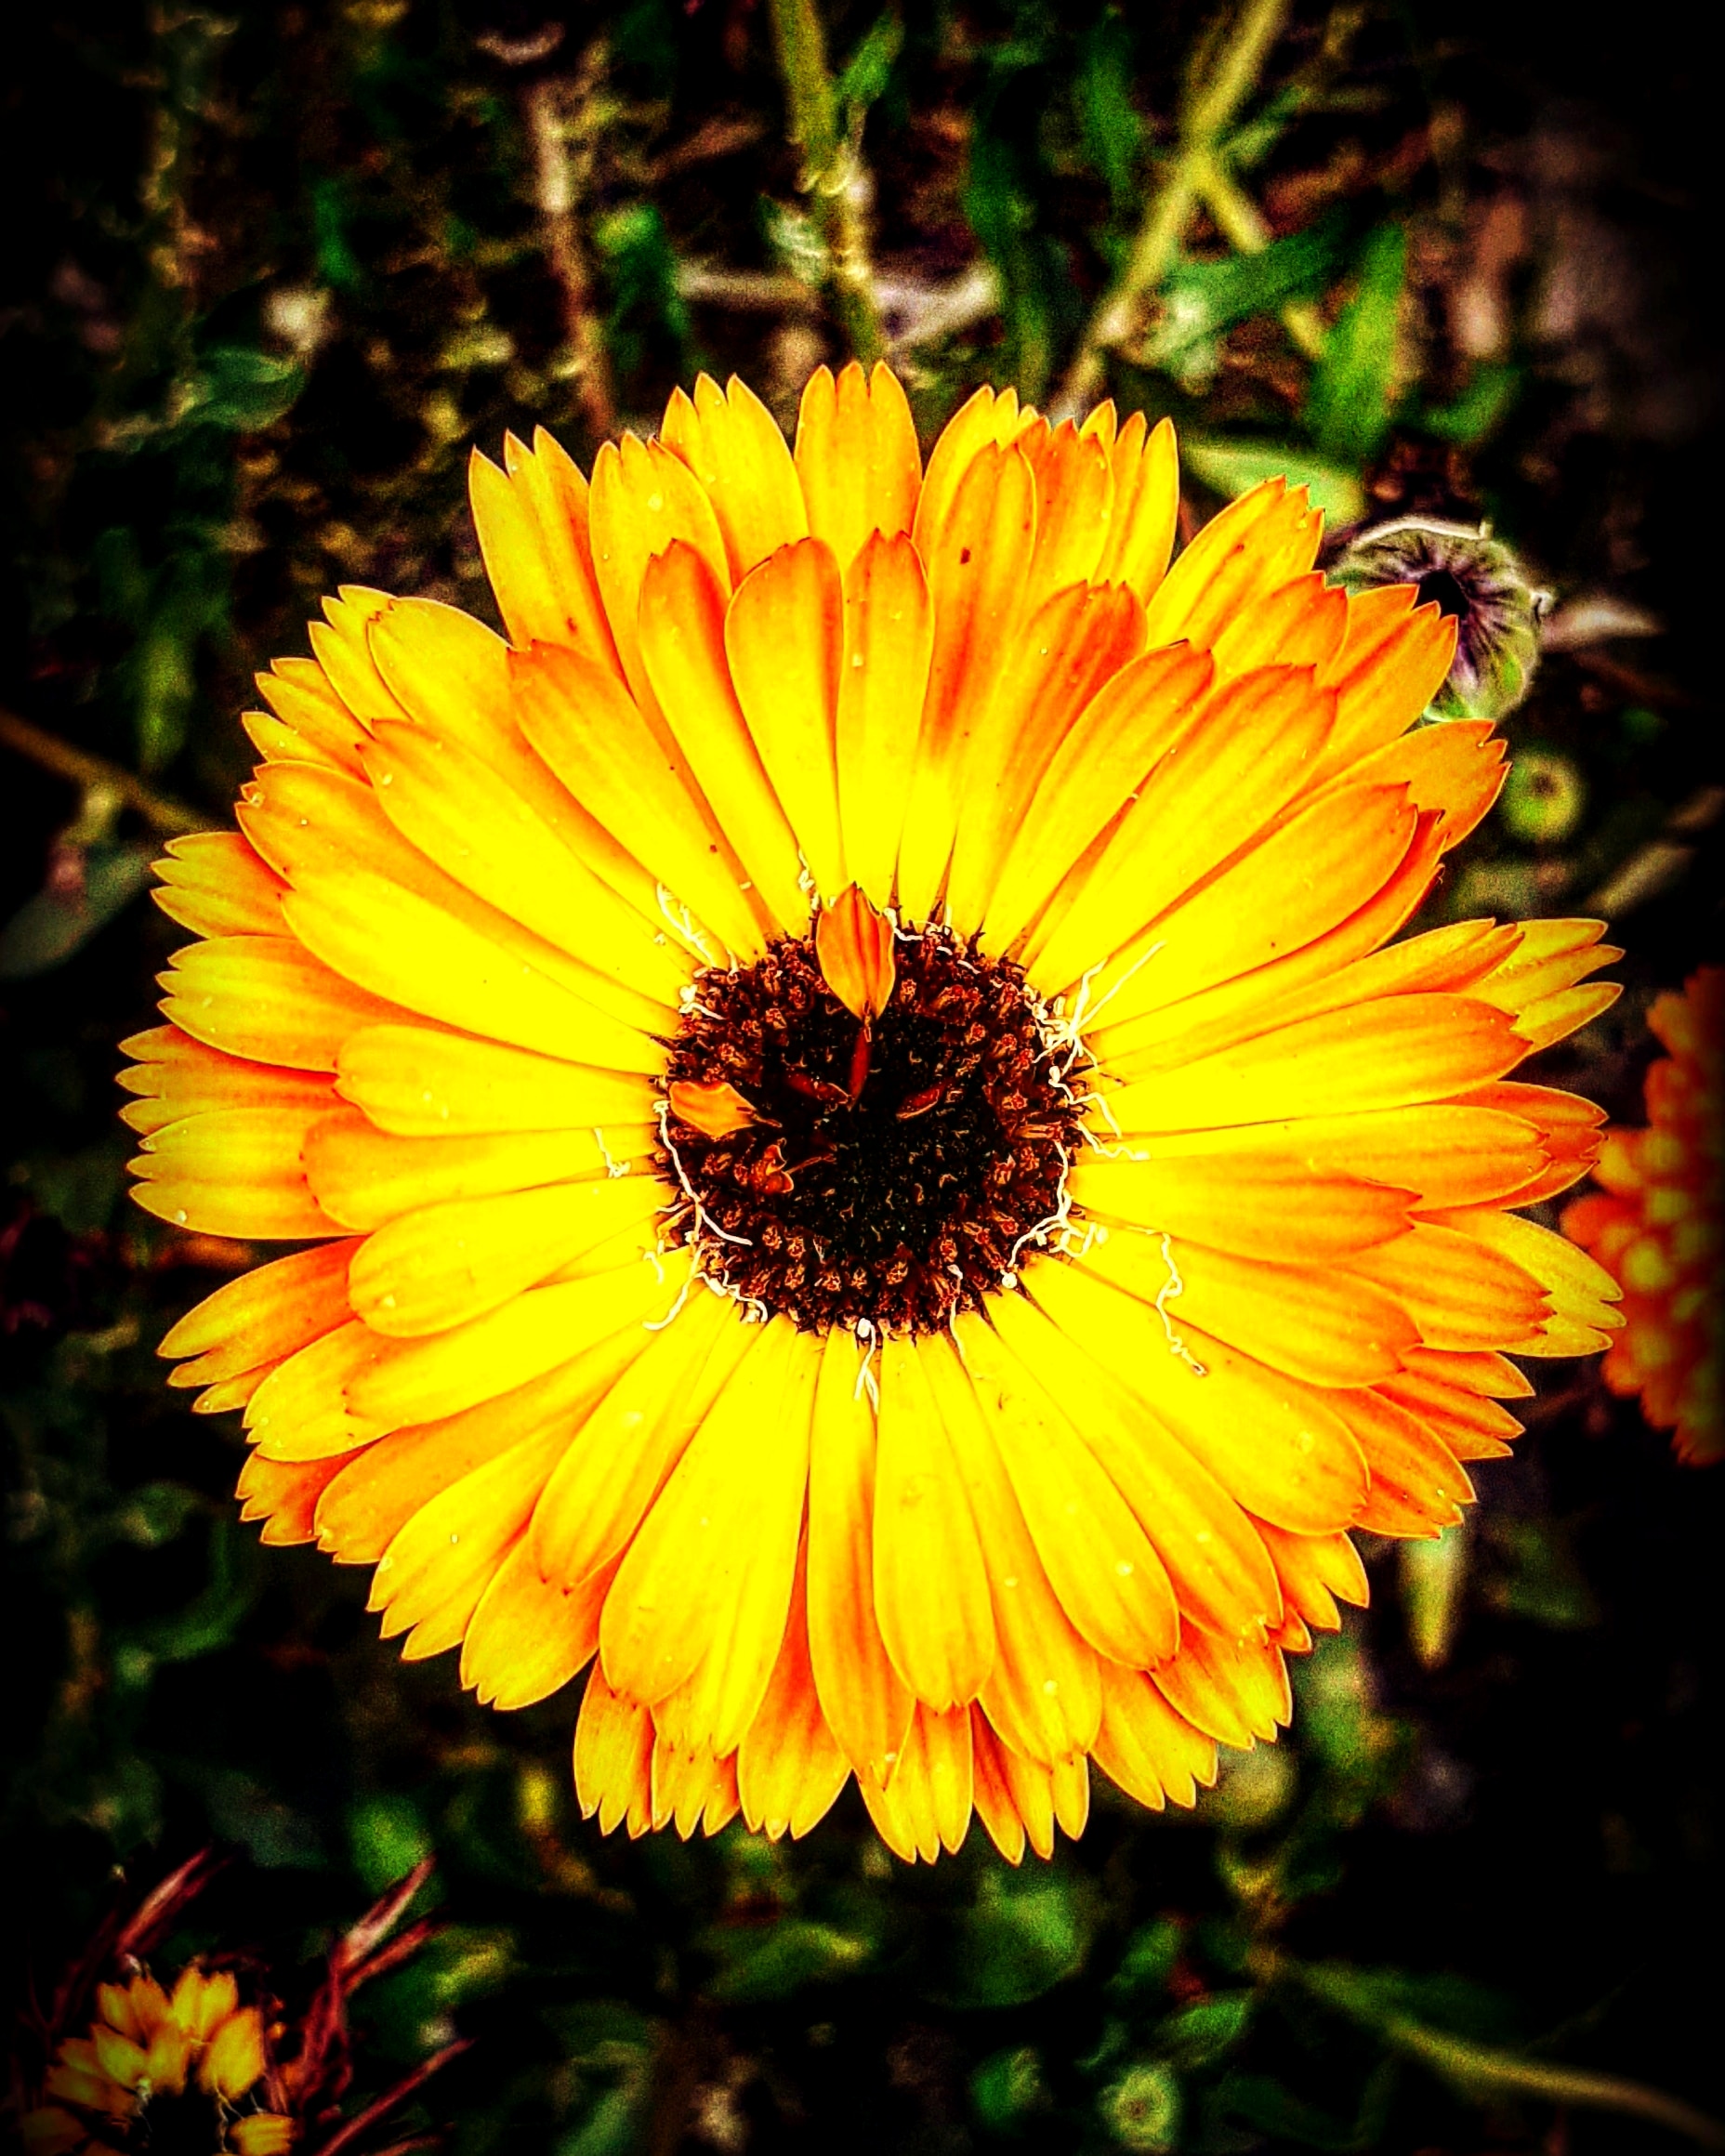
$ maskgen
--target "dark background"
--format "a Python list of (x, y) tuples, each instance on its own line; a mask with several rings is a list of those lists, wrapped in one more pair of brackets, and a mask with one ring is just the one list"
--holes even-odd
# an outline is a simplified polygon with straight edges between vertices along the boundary
[[(5, 1900), (21, 1933), (8, 1993), (50, 1981), (99, 1919), (212, 1839), (234, 1859), (162, 1952), (233, 1951), (292, 2005), (336, 1931), (421, 1854), (437, 1854), (441, 1939), (360, 1999), (361, 2095), (460, 2030), (478, 2041), (414, 2112), (467, 2150), (1111, 2149), (1635, 2150), (1678, 2145), (1620, 2090), (1591, 2109), (1563, 2071), (1607, 2073), (1719, 2110), (1721, 1472), (1688, 1471), (1586, 1365), (1547, 1364), (1515, 1459), (1483, 1466), (1471, 1527), (1422, 1562), (1370, 1549), (1375, 1606), (1304, 1665), (1291, 1739), (1232, 1762), (1193, 1816), (1145, 1817), (1100, 1785), (1084, 1841), (1011, 1873), (981, 1836), (930, 1873), (883, 1856), (853, 1795), (803, 1845), (603, 1841), (575, 1815), (568, 1772), (573, 1695), (511, 1717), (473, 1706), (447, 1662), (405, 1668), (362, 1613), (365, 1581), (309, 1551), (261, 1551), (233, 1514), (238, 1428), (189, 1415), (151, 1352), (167, 1324), (251, 1255), (165, 1230), (125, 1203), (116, 1041), (151, 1021), (151, 978), (180, 936), (140, 894), (177, 806), (218, 823), (251, 756), (236, 722), (253, 669), (299, 650), (320, 595), (347, 581), (447, 598), (494, 620), (463, 501), (467, 453), (542, 421), (587, 463), (605, 422), (643, 427), (697, 368), (744, 372), (788, 422), (805, 373), (847, 349), (820, 273), (764, 3), (631, 0), (584, 9), (400, 0), (199, 7), (33, 7), (8, 29), (0, 338), (0, 704), (51, 738), (32, 756), (0, 743), (0, 1088), (11, 1164), (0, 1198), (0, 1398), (8, 1468)], [(1196, 516), (1271, 459), (1323, 488), (1337, 532), (1412, 509), (1492, 521), (1555, 597), (1550, 651), (1508, 733), (1525, 774), (1453, 865), (1432, 916), (1609, 912), (1623, 1002), (1534, 1071), (1638, 1121), (1648, 1000), (1724, 953), (1718, 846), (1717, 351), (1703, 328), (1718, 252), (1718, 115), (1688, 10), (1416, 5), (1321, 8), (1301, 0), (1238, 119), (1230, 155), (1275, 245), (1242, 256), (1201, 209), (1152, 298), (1146, 341), (1107, 362), (1111, 393), (1179, 426)], [(981, 380), (1051, 397), (1168, 158), (1205, 9), (979, 5), (830, 9), (827, 34), (875, 183), (875, 269), (925, 439)], [(573, 190), (573, 270), (539, 204), (547, 115)], [(1291, 302), (1321, 329), (1314, 361), (1280, 319)]]

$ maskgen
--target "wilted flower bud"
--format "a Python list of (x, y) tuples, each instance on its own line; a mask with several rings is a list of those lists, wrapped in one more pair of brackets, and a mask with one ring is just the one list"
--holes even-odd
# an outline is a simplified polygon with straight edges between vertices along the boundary
[(1539, 656), (1537, 626), (1549, 595), (1533, 586), (1518, 556), (1482, 526), (1479, 529), (1432, 519), (1409, 517), (1365, 532), (1351, 543), (1330, 572), (1331, 579), (1351, 593), (1390, 584), (1415, 584), (1422, 603), (1434, 601), (1458, 623), (1455, 660), (1428, 715), (1434, 717), (1500, 719), (1523, 702)]

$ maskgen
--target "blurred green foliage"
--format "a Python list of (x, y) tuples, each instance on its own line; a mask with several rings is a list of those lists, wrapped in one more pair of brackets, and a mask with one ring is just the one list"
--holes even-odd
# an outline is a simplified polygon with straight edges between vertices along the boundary
[[(928, 1872), (887, 1858), (853, 1795), (803, 1845), (603, 1841), (573, 1813), (568, 1698), (506, 1718), (474, 1707), (446, 1664), (402, 1665), (363, 1614), (364, 1582), (307, 1551), (264, 1551), (232, 1512), (237, 1436), (164, 1388), (153, 1343), (248, 1254), (168, 1232), (125, 1205), (111, 1073), (177, 933), (138, 898), (174, 794), (218, 822), (250, 758), (234, 716), (326, 589), (366, 581), (491, 611), (461, 497), (466, 455), (544, 422), (587, 460), (605, 423), (642, 425), (697, 365), (743, 370), (788, 422), (808, 368), (845, 352), (764, 20), (742, 0), (618, 0), (577, 13), (493, 0), (329, 0), (274, 11), (75, 5), (19, 29), (4, 138), (14, 243), (0, 310), (8, 565), (0, 703), (108, 769), (7, 762), (0, 966), (11, 1168), (0, 1209), (0, 1404), (9, 1452), (7, 1878), (40, 1981), (78, 1948), (99, 1913), (213, 1837), (237, 1858), (164, 1949), (255, 1955), (292, 2000), (362, 1900), (436, 1853), (436, 1945), (360, 1995), (361, 2099), (460, 2029), (479, 2041), (419, 2101), (462, 2156), (741, 2150), (1613, 2150), (1668, 2146), (1673, 2120), (1608, 2107), (1576, 2074), (1609, 2071), (1718, 2106), (1716, 2031), (1690, 1952), (1723, 1918), (1717, 1787), (1718, 1478), (1687, 1477), (1585, 1367), (1545, 1376), (1515, 1460), (1482, 1465), (1475, 1524), (1406, 1557), (1372, 1548), (1375, 1608), (1301, 1664), (1293, 1735), (1228, 1762), (1194, 1814), (1148, 1818), (1100, 1784), (1084, 1841), (1012, 1873), (981, 1838)], [(1630, 24), (1581, 40), (1555, 10), (1297, 8), (1222, 147), (1232, 196), (1196, 199), (1140, 316), (1103, 354), (1108, 391), (1180, 427), (1193, 517), (1271, 473), (1305, 480), (1339, 531), (1410, 513), (1497, 525), (1559, 594), (1543, 668), (1507, 727), (1523, 769), (1435, 900), (1433, 917), (1607, 905), (1626, 914), (1627, 997), (1539, 1071), (1635, 1114), (1647, 997), (1719, 949), (1719, 878), (1702, 840), (1721, 760), (1709, 713), (1712, 554), (1692, 544), (1709, 375), (1682, 259), (1707, 221), (1699, 80)], [(1053, 401), (1174, 169), (1192, 57), (1215, 59), (1205, 9), (1015, 0), (881, 8), (830, 10), (836, 111), (861, 158), (882, 313), (926, 431), (985, 378)], [(577, 277), (556, 252), (563, 199)]]

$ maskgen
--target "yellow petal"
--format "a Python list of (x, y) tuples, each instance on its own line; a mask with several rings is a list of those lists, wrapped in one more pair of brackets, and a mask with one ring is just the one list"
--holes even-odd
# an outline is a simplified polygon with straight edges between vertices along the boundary
[(920, 558), (907, 535), (876, 533), (864, 542), (846, 573), (844, 651), (836, 722), (836, 753), (843, 848), (848, 871), (875, 904), (889, 903), (932, 651), (933, 611)]
[(576, 654), (539, 647), (511, 662), (522, 730), (573, 795), (585, 803), (607, 832), (639, 860), (664, 892), (655, 901), (665, 927), (709, 963), (728, 951), (746, 963), (765, 949), (761, 928), (739, 887), (739, 877), (679, 749), (667, 752), (638, 706), (612, 677)]
[(1326, 1113), (1361, 1112), (1434, 1100), (1501, 1075), (1521, 1058), (1525, 1046), (1500, 1013), (1467, 998), (1439, 994), (1393, 997), (1278, 1027), (1237, 1046), (1108, 1095), (1109, 1111), (1122, 1132), (1198, 1130)]
[(317, 1503), (315, 1518), (319, 1545), (343, 1563), (375, 1563), (413, 1515), (465, 1476), (554, 1425), (571, 1432), (618, 1381), (653, 1335), (638, 1331), (615, 1334), (590, 1346), (533, 1380), (441, 1420), (388, 1434), (346, 1463)]
[[(1071, 909), (1052, 933), (1032, 937), (1029, 947), (1039, 978), (1060, 989), (1103, 960), (1236, 853), (1242, 852), (1307, 783), (1311, 760), (1333, 722), (1334, 703), (1303, 670), (1269, 667), (1221, 685), (1195, 714), (1169, 704), (1126, 815), (1094, 868), (1082, 880)], [(1112, 1022), (1120, 1023), (1152, 990), (1136, 979), (1109, 1006)], [(1099, 984), (1099, 997), (1113, 985), (1113, 974)], [(1145, 969), (1155, 974), (1161, 948)]]
[(684, 461), (704, 489), (718, 521), (732, 582), (738, 584), (780, 547), (806, 537), (809, 528), (803, 493), (784, 439), (768, 409), (749, 387), (733, 374), (723, 392), (709, 375), (698, 375), (692, 400), (679, 388), (672, 391), (660, 439)]
[(1104, 1707), (1094, 1755), (1098, 1766), (1131, 1795), (1159, 1810), (1165, 1796), (1184, 1807), (1195, 1803), (1198, 1787), (1212, 1785), (1217, 1774), (1217, 1745), (1172, 1706), (1147, 1675), (1103, 1663)]
[(537, 1497), (568, 1440), (566, 1429), (558, 1425), (528, 1438), (440, 1492), (398, 1531), (377, 1565), (368, 1608), (383, 1613), (382, 1637), (411, 1633), (402, 1650), (405, 1660), (424, 1659), (460, 1643), (483, 1595), (524, 1529)]
[(623, 1229), (649, 1224), (666, 1203), (666, 1193), (654, 1178), (604, 1178), (423, 1205), (372, 1233), (356, 1255), (349, 1280), (353, 1312), (376, 1331), (395, 1338), (440, 1332), (481, 1315), (545, 1279)]
[(494, 942), (469, 923), (360, 865), (337, 873), (307, 872), (283, 903), (291, 925), (305, 945), (345, 978), (406, 1009), (510, 1045), (627, 1071), (657, 1072), (665, 1054), (655, 1041), (577, 996), (533, 961)]
[(966, 723), (980, 716), (1007, 652), (1021, 601), (1035, 525), (1034, 483), (1026, 461), (1015, 449), (990, 446), (985, 446), (960, 477), (946, 513), (936, 519), (928, 515), (936, 482), (934, 463), (917, 513), (917, 548), (925, 566), (934, 615), (933, 647), (898, 864), (898, 896), (908, 919), (926, 919), (944, 875), (959, 813), (958, 778), (966, 751)]
[(883, 362), (865, 374), (854, 361), (835, 376), (823, 365), (810, 377), (802, 394), (795, 453), (796, 466), (807, 507), (809, 532), (830, 546), (842, 569), (847, 571), (876, 532), (888, 541), (911, 530), (921, 483), (920, 459), (914, 421), (902, 385)]
[(536, 428), (531, 453), (512, 436), (506, 436), (503, 470), (475, 451), (469, 465), (469, 497), (482, 559), (512, 640), (523, 646), (538, 641), (572, 643), (599, 663), (616, 666), (615, 651), (595, 577), (588, 530), (588, 487), (577, 466), (545, 429)]
[[(1201, 1242), (1247, 1258), (1293, 1258), (1312, 1265), (1387, 1241), (1402, 1230), (1416, 1194), (1363, 1161), (1321, 1164), (1292, 1149), (1278, 1152), (1258, 1132), (1231, 1134), (1242, 1142), (1223, 1154), (1180, 1154), (1176, 1140), (1164, 1141), (1171, 1150), (1142, 1159), (1086, 1154), (1075, 1162), (1069, 1180), (1073, 1200), (1086, 1216)], [(1264, 1150), (1244, 1150), (1256, 1137)]]
[(1138, 1519), (1054, 1398), (988, 1325), (972, 1312), (956, 1317), (951, 1330), (1050, 1582), (1071, 1623), (1098, 1652), (1136, 1667), (1155, 1662), (1173, 1652), (1179, 1635), (1178, 1607), (1166, 1573)]
[(336, 1090), (387, 1132), (404, 1137), (570, 1130), (642, 1125), (654, 1122), (656, 1094), (644, 1075), (566, 1061), (502, 1045), (409, 1024), (367, 1025), (348, 1036), (342, 1046)]
[(806, 922), (809, 903), (800, 887), (797, 838), (772, 787), (732, 685), (725, 646), (726, 589), (696, 549), (679, 542), (648, 565), (641, 587), (639, 624), (640, 649), (655, 696), (716, 819), (726, 834), (770, 915), (786, 933), (799, 933)]
[(1036, 1548), (994, 1432), (985, 1419), (968, 1374), (952, 1348), (937, 1337), (922, 1350), (921, 1360), (969, 1497), (985, 1557), (998, 1646), (994, 1666), (979, 1698), (983, 1710), (1008, 1743), (1047, 1765), (1094, 1742), (1102, 1702), (1095, 1654), (1068, 1618)]
[(164, 1356), (198, 1358), (186, 1369), (173, 1374), (188, 1383), (211, 1383), (295, 1351), (348, 1320), (347, 1274), (355, 1243), (340, 1241), (274, 1260), (226, 1282), (180, 1319), (162, 1340), (158, 1352)]
[(889, 1338), (881, 1347), (873, 1560), (874, 1600), (883, 1640), (898, 1675), (917, 1699), (939, 1712), (976, 1698), (994, 1666), (996, 1643), (986, 1563), (958, 1465), (936, 1406), (918, 1347), (911, 1339)]
[(503, 1393), (555, 1367), (588, 1345), (615, 1333), (666, 1318), (688, 1278), (688, 1254), (673, 1252), (658, 1267), (639, 1262), (580, 1281), (532, 1289), (498, 1309), (439, 1335), (401, 1343), (375, 1342), (381, 1353), (349, 1387), (352, 1418), (369, 1437), (406, 1425), (438, 1419)]
[(1098, 691), (1059, 744), (1005, 859), (987, 911), (985, 928), (990, 948), (1004, 949), (1012, 941), (1093, 839), (1099, 835), (1141, 783), (1165, 747), (1191, 723), (1210, 679), (1211, 664), (1206, 655), (1179, 649), (1148, 651), (1115, 675)]
[(414, 728), (383, 726), (366, 757), (366, 770), (391, 821), (417, 848), (460, 884), (570, 955), (665, 1007), (674, 1007), (690, 968), (665, 936), (614, 893), (490, 767), (466, 749)]
[(668, 1732), (677, 1743), (701, 1742), (720, 1756), (733, 1749), (758, 1709), (779, 1651), (789, 1607), (808, 1470), (809, 1438), (817, 1349), (786, 1321), (776, 1318), (717, 1399), (632, 1543), (607, 1598), (601, 1623), (601, 1653), (611, 1684), (652, 1704), (695, 1679), (680, 1706), (681, 1733)]
[(625, 678), (638, 703), (648, 703), (652, 694), (642, 663), (638, 625), (643, 578), (651, 561), (678, 541), (700, 556), (728, 598), (731, 584), (724, 544), (713, 507), (704, 490), (671, 449), (657, 441), (643, 443), (631, 434), (620, 445), (603, 444), (595, 460), (589, 501), (589, 519), (595, 572)]
[(152, 894), (164, 912), (199, 936), (283, 933), (279, 901), (283, 887), (240, 833), (208, 832), (170, 839), (164, 859), (151, 864), (165, 887)]
[(849, 1777), (850, 1768), (822, 1712), (810, 1661), (805, 1562), (799, 1559), (780, 1654), (759, 1711), (738, 1748), (737, 1775), (740, 1807), (749, 1827), (776, 1840), (787, 1831), (796, 1838), (807, 1834), (828, 1811)]
[(597, 1652), (599, 1616), (610, 1575), (601, 1575), (573, 1592), (545, 1579), (533, 1559), (531, 1542), (524, 1534), (505, 1557), (476, 1606), (463, 1642), (460, 1671), (462, 1685), (474, 1690), (480, 1702), (507, 1712), (538, 1702), (570, 1682)]
[(171, 1124), (142, 1140), (146, 1150), (128, 1164), (141, 1179), (131, 1194), (142, 1208), (175, 1224), (205, 1233), (268, 1240), (294, 1240), (341, 1233), (341, 1227), (318, 1205), (307, 1181), (302, 1153), (308, 1131), (328, 1110), (315, 1107), (288, 1111), (273, 1105), (215, 1110)]
[(997, 877), (1049, 762), (1071, 728), (1106, 682), (1140, 654), (1143, 644), (1143, 609), (1126, 588), (1080, 586), (1057, 593), (1020, 624), (992, 695), (974, 716), (959, 782), (959, 809), (947, 896), (954, 919), (981, 920), (994, 893)]
[(1165, 418), (1150, 430), (1141, 412), (1131, 414), (1109, 448), (1114, 493), (1108, 538), (1095, 572), (1096, 581), (1126, 585), (1141, 603), (1147, 603), (1165, 573), (1178, 523), (1179, 506), (1178, 453), (1172, 421)]
[(601, 1833), (609, 1833), (626, 1818), (631, 1836), (641, 1834), (652, 1817), (652, 1763), (655, 1738), (651, 1712), (646, 1706), (614, 1692), (605, 1678), (602, 1665), (596, 1661), (589, 1674), (575, 1732), (573, 1765), (576, 1790), (584, 1819), (598, 1815)]
[(844, 597), (836, 559), (823, 541), (806, 538), (769, 555), (741, 581), (725, 616), (724, 643), (736, 695), (757, 750), (820, 894), (834, 897), (846, 883), (838, 813), (836, 736), (844, 625)]
[(1321, 1395), (1108, 1286), (1084, 1267), (1044, 1263), (1027, 1277), (1032, 1292), (1059, 1326), (1121, 1381), (1246, 1510), (1297, 1532), (1327, 1532), (1350, 1524), (1366, 1492), (1366, 1465), (1345, 1426)]
[(1080, 1342), (1089, 1307), (1101, 1303), (1101, 1322), (1113, 1316), (1103, 1291), (1066, 1268), (1049, 1289), (1054, 1269), (1039, 1269), (1033, 1282), (1041, 1303), (1056, 1311), (1056, 1321), (1021, 1295), (999, 1297), (993, 1313), (1001, 1334), (1056, 1397), (1085, 1402), (1079, 1435), (1124, 1496), (1156, 1550), (1181, 1608), (1224, 1637), (1258, 1637), (1284, 1614), (1275, 1575), (1256, 1527), (1218, 1479), (1147, 1410), (1142, 1395), (1121, 1382), (1119, 1374)]
[(366, 1231), (423, 1206), (641, 1170), (658, 1144), (658, 1132), (648, 1124), (460, 1137), (396, 1137), (378, 1129), (356, 1110), (342, 1108), (318, 1120), (308, 1136), (304, 1152), (308, 1180), (322, 1207), (344, 1226)]
[(298, 942), (288, 937), (236, 936), (193, 944), (176, 953), (170, 971), (164, 978), (163, 1014), (196, 1040), (250, 1060), (316, 1071), (334, 1071), (340, 1045), (360, 1027), (402, 1015), (394, 1007), (339, 976)]
[(825, 1338), (813, 1410), (810, 1468), (807, 1582), (810, 1663), (814, 1683), (826, 1721), (859, 1779), (883, 1783), (902, 1747), (915, 1702), (887, 1654), (876, 1611), (874, 1580), (876, 1451), (875, 1415), (862, 1383), (861, 1353), (851, 1335), (834, 1330)]

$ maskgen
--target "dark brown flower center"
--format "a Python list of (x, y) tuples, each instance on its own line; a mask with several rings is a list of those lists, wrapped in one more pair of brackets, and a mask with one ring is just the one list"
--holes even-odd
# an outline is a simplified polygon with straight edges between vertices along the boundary
[(1024, 1247), (1055, 1233), (1067, 1216), (1066, 1172), (1082, 1137), (1071, 1045), (1060, 1041), (1016, 965), (986, 956), (942, 927), (898, 934), (891, 994), (872, 1021), (860, 1020), (827, 983), (813, 937), (778, 942), (756, 965), (731, 972), (709, 968), (697, 978), (672, 1054), (661, 1167), (688, 1201), (672, 1231), (701, 1249), (703, 1271), (740, 1298), (816, 1332), (842, 1326), (863, 1334), (932, 1332), (1012, 1282)]

